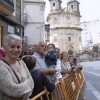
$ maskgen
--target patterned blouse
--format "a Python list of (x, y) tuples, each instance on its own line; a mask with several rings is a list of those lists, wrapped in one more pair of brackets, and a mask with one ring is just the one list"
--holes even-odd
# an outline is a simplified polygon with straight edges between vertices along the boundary
[(68, 62), (65, 63), (61, 62), (61, 64), (62, 72), (64, 70), (68, 71), (71, 67), (70, 63)]

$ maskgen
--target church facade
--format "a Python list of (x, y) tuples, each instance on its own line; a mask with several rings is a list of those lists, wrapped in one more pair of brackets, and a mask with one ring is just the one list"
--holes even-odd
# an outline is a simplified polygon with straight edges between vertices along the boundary
[(78, 53), (79, 53), (79, 52), (81, 48), (81, 32), (82, 30), (80, 26), (80, 19), (81, 17), (79, 9), (79, 5), (80, 3), (76, 0), (72, 0), (68, 1), (67, 5), (68, 6), (62, 9), (61, 5), (62, 1), (60, 0), (49, 0), (50, 4), (50, 13), (47, 18), (47, 20), (50, 25), (50, 43), (54, 43), (56, 47), (60, 48), (61, 51), (64, 51), (73, 50)]

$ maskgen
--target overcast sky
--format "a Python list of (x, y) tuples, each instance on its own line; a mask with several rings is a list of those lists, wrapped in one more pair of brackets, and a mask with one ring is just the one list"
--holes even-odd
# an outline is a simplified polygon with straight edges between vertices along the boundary
[[(81, 20), (81, 22), (86, 21), (100, 20), (100, 0), (78, 0), (80, 3), (80, 13), (82, 17)], [(50, 11), (50, 7), (49, 0), (43, 0), (46, 1), (46, 5), (45, 14), (45, 20)], [(67, 1), (69, 0), (62, 0), (62, 8), (66, 7), (67, 5)]]

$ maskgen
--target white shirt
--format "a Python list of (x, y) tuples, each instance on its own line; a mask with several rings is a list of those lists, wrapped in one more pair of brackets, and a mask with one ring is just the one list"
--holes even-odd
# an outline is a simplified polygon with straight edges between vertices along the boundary
[(55, 68), (55, 70), (57, 70), (56, 74), (55, 72), (55, 77), (58, 79), (62, 78), (61, 71), (61, 60), (59, 59), (57, 59), (57, 64)]
[(41, 57), (38, 53), (34, 52), (34, 55), (31, 56), (34, 56), (36, 59), (36, 65), (35, 69), (47, 69), (47, 63), (46, 65), (44, 57)]

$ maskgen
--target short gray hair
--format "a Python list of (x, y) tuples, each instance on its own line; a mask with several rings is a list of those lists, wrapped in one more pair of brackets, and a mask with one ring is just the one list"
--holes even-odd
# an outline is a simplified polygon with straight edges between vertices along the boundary
[(22, 42), (22, 39), (18, 36), (14, 34), (9, 34), (5, 36), (3, 40), (3, 47), (6, 48), (7, 46), (10, 42), (10, 41), (14, 39)]

